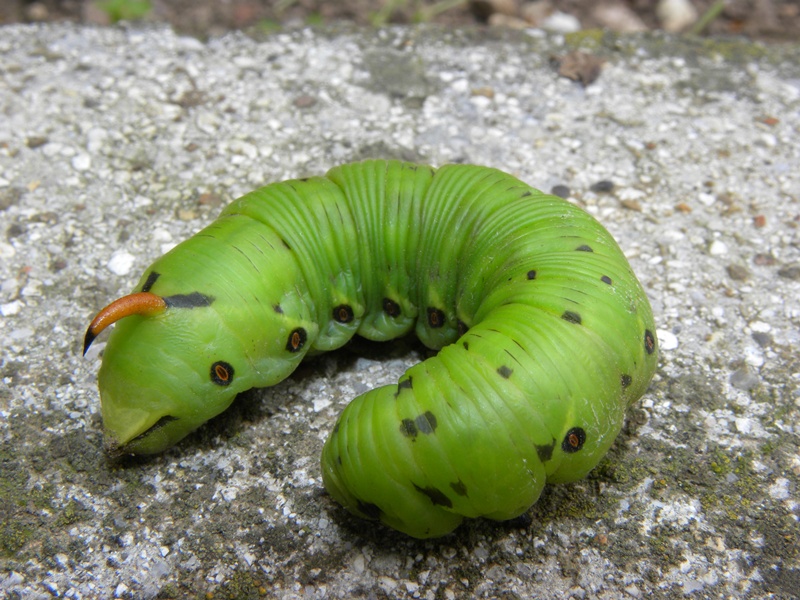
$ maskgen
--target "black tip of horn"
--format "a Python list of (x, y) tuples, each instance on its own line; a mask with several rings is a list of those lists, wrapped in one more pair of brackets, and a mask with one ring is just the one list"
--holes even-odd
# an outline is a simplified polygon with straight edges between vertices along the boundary
[(96, 336), (97, 335), (93, 333), (90, 327), (85, 334), (83, 350), (83, 355), (84, 357)]

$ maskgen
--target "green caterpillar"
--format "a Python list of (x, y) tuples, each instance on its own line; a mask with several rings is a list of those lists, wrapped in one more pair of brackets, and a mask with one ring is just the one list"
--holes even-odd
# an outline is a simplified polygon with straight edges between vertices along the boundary
[(657, 364), (655, 329), (648, 299), (614, 239), (594, 218), (564, 200), (541, 193), (502, 171), (462, 164), (434, 168), (396, 161), (370, 161), (333, 168), (326, 176), (276, 183), (251, 192), (229, 205), (217, 220), (148, 267), (134, 292), (99, 312), (85, 335), (84, 354), (100, 330), (118, 321), (107, 343), (98, 377), (107, 446), (115, 453), (156, 453), (173, 444), (230, 405), (238, 392), (272, 385), (287, 377), (307, 354), (340, 348), (356, 333), (373, 340), (389, 340), (414, 330), (422, 342), (440, 353), (410, 368), (396, 384), (375, 389), (354, 399), (342, 413), (323, 449), (321, 468), (327, 492), (354, 514), (381, 522), (417, 538), (441, 536), (455, 529), (464, 517), (512, 518), (526, 511), (538, 498), (545, 483), (580, 479), (597, 464), (619, 433), (626, 408), (645, 392)]

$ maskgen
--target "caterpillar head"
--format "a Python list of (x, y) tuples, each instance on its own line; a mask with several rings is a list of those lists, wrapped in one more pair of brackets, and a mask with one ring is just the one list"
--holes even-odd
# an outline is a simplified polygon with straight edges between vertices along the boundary
[(206, 421), (226, 409), (238, 393), (254, 385), (246, 375), (246, 354), (241, 341), (222, 325), (210, 307), (213, 298), (198, 293), (164, 298), (150, 292), (139, 292), (120, 298), (101, 311), (88, 328), (84, 342), (84, 355), (98, 333), (112, 323), (117, 323), (105, 349), (98, 379), (107, 450), (113, 455), (157, 453), (172, 445)]

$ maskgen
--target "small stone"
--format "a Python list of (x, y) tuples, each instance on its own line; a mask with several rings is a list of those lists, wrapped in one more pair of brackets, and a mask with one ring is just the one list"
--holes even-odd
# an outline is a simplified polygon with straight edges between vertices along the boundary
[(770, 334), (756, 331), (751, 334), (752, 339), (762, 348), (766, 347), (772, 344), (772, 337)]
[(552, 3), (548, 0), (537, 0), (533, 2), (527, 2), (521, 7), (520, 14), (524, 20), (533, 25), (538, 27), (554, 10)]
[(18, 314), (23, 306), (23, 304), (19, 300), (15, 300), (5, 304), (0, 305), (0, 314), (4, 317), (12, 316)]
[(133, 255), (125, 251), (118, 251), (113, 254), (106, 267), (113, 273), (120, 276), (127, 275), (131, 270), (136, 259)]
[(29, 148), (34, 149), (42, 146), (48, 143), (48, 138), (41, 136), (32, 136), (26, 139), (26, 144)]
[(775, 257), (769, 254), (761, 253), (757, 253), (753, 259), (754, 264), (761, 266), (770, 266), (774, 265), (776, 261)]
[(621, 201), (621, 206), (628, 210), (632, 210), (638, 212), (642, 212), (642, 207), (639, 201), (626, 199)]
[(675, 350), (678, 346), (678, 339), (676, 335), (669, 331), (661, 329), (657, 329), (658, 344), (659, 348), (663, 350)]
[(24, 582), (23, 576), (13, 570), (3, 581), (3, 586), (5, 589), (9, 589), (14, 586), (18, 586)]
[(790, 498), (790, 488), (789, 490), (790, 483), (788, 479), (780, 476), (769, 488), (769, 493), (772, 498), (776, 500), (786, 500)]
[(316, 104), (317, 100), (316, 98), (312, 96), (307, 94), (303, 94), (295, 98), (293, 101), (294, 106), (298, 108), (308, 108)]
[(41, 2), (31, 2), (26, 9), (26, 14), (29, 20), (34, 21), (44, 21), (48, 19), (49, 15), (49, 11), (45, 3)]
[(550, 193), (563, 199), (569, 198), (571, 192), (569, 187), (560, 183), (559, 185), (556, 185), (552, 188)]
[(726, 267), (728, 274), (731, 279), (739, 281), (743, 281), (749, 278), (750, 274), (747, 268), (743, 266), (736, 264), (731, 264)]
[(696, 10), (689, 0), (660, 0), (656, 9), (656, 13), (665, 31), (672, 33), (681, 32), (696, 22), (698, 15)]
[(611, 4), (601, 3), (594, 9), (592, 14), (594, 18), (601, 26), (610, 30), (625, 33), (645, 32), (648, 28), (635, 12), (622, 3), (617, 3)]
[(785, 267), (778, 270), (778, 275), (784, 278), (794, 280), (800, 280), (800, 265), (790, 265), (792, 266)]
[(752, 345), (747, 345), (743, 351), (745, 364), (757, 369), (764, 365), (765, 359), (763, 353), (759, 347)]
[(709, 248), (709, 253), (713, 256), (721, 256), (727, 254), (728, 250), (727, 245), (723, 242), (719, 240), (714, 240), (711, 244)]
[(26, 327), (15, 329), (7, 334), (7, 338), (13, 342), (17, 342), (28, 339), (34, 335), (33, 329)]
[(581, 23), (576, 17), (562, 12), (556, 11), (542, 21), (541, 26), (543, 29), (557, 33), (572, 33), (581, 30)]
[(487, 86), (482, 87), (474, 88), (470, 91), (472, 96), (482, 96), (491, 99), (493, 99), (495, 95), (494, 88)]
[(510, 16), (515, 16), (518, 12), (519, 8), (517, 0), (470, 0), (470, 9), (477, 18), (482, 21), (487, 21), (489, 17), (495, 14), (500, 14)]
[(71, 163), (74, 168), (79, 171), (85, 171), (91, 168), (92, 163), (91, 158), (88, 154), (80, 153), (73, 157)]
[(233, 153), (242, 155), (252, 160), (256, 158), (258, 154), (258, 149), (254, 144), (241, 140), (231, 140), (229, 147)]
[(742, 367), (733, 373), (730, 378), (731, 385), (736, 388), (744, 391), (748, 391), (760, 383), (760, 378), (747, 367)]
[(557, 65), (559, 75), (581, 83), (586, 86), (592, 83), (599, 77), (604, 61), (603, 59), (595, 55), (580, 51), (573, 51), (565, 55), (553, 58), (553, 62)]
[(774, 134), (770, 133), (763, 133), (759, 140), (763, 146), (770, 148), (774, 148), (778, 143), (778, 139)]
[(698, 196), (699, 201), (706, 206), (712, 206), (716, 200), (716, 196), (714, 194), (706, 193), (699, 193)]
[(601, 180), (591, 185), (590, 190), (597, 193), (607, 193), (613, 191), (614, 187), (614, 183), (609, 180)]

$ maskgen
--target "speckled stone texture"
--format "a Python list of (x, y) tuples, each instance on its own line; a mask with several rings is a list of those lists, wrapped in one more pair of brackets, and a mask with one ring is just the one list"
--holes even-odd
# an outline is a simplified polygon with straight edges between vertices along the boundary
[[(162, 29), (94, 29), (57, 25), (0, 27), (0, 598), (142, 598), (627, 598), (790, 598), (800, 589), (800, 450), (800, 51), (797, 46), (767, 47), (742, 41), (574, 34), (565, 38), (535, 32), (464, 32), (429, 29), (293, 31), (255, 39), (237, 33), (203, 42)], [(661, 365), (648, 393), (630, 412), (627, 426), (606, 460), (583, 482), (549, 488), (526, 517), (504, 524), (476, 519), (441, 540), (420, 542), (349, 516), (323, 492), (318, 461), (322, 444), (340, 410), (355, 394), (397, 378), (425, 352), (410, 342), (386, 346), (365, 344), (314, 360), (277, 387), (245, 394), (231, 410), (159, 457), (110, 463), (104, 454), (95, 381), (103, 337), (81, 358), (81, 338), (92, 315), (110, 300), (128, 291), (151, 260), (213, 219), (224, 203), (266, 182), (323, 172), (333, 165), (370, 157), (399, 157), (428, 163), (467, 162), (499, 167), (548, 192), (554, 188), (599, 218), (618, 240), (652, 299), (661, 347)], [(558, 76), (550, 60), (578, 48), (605, 60), (598, 80), (586, 86)]]

